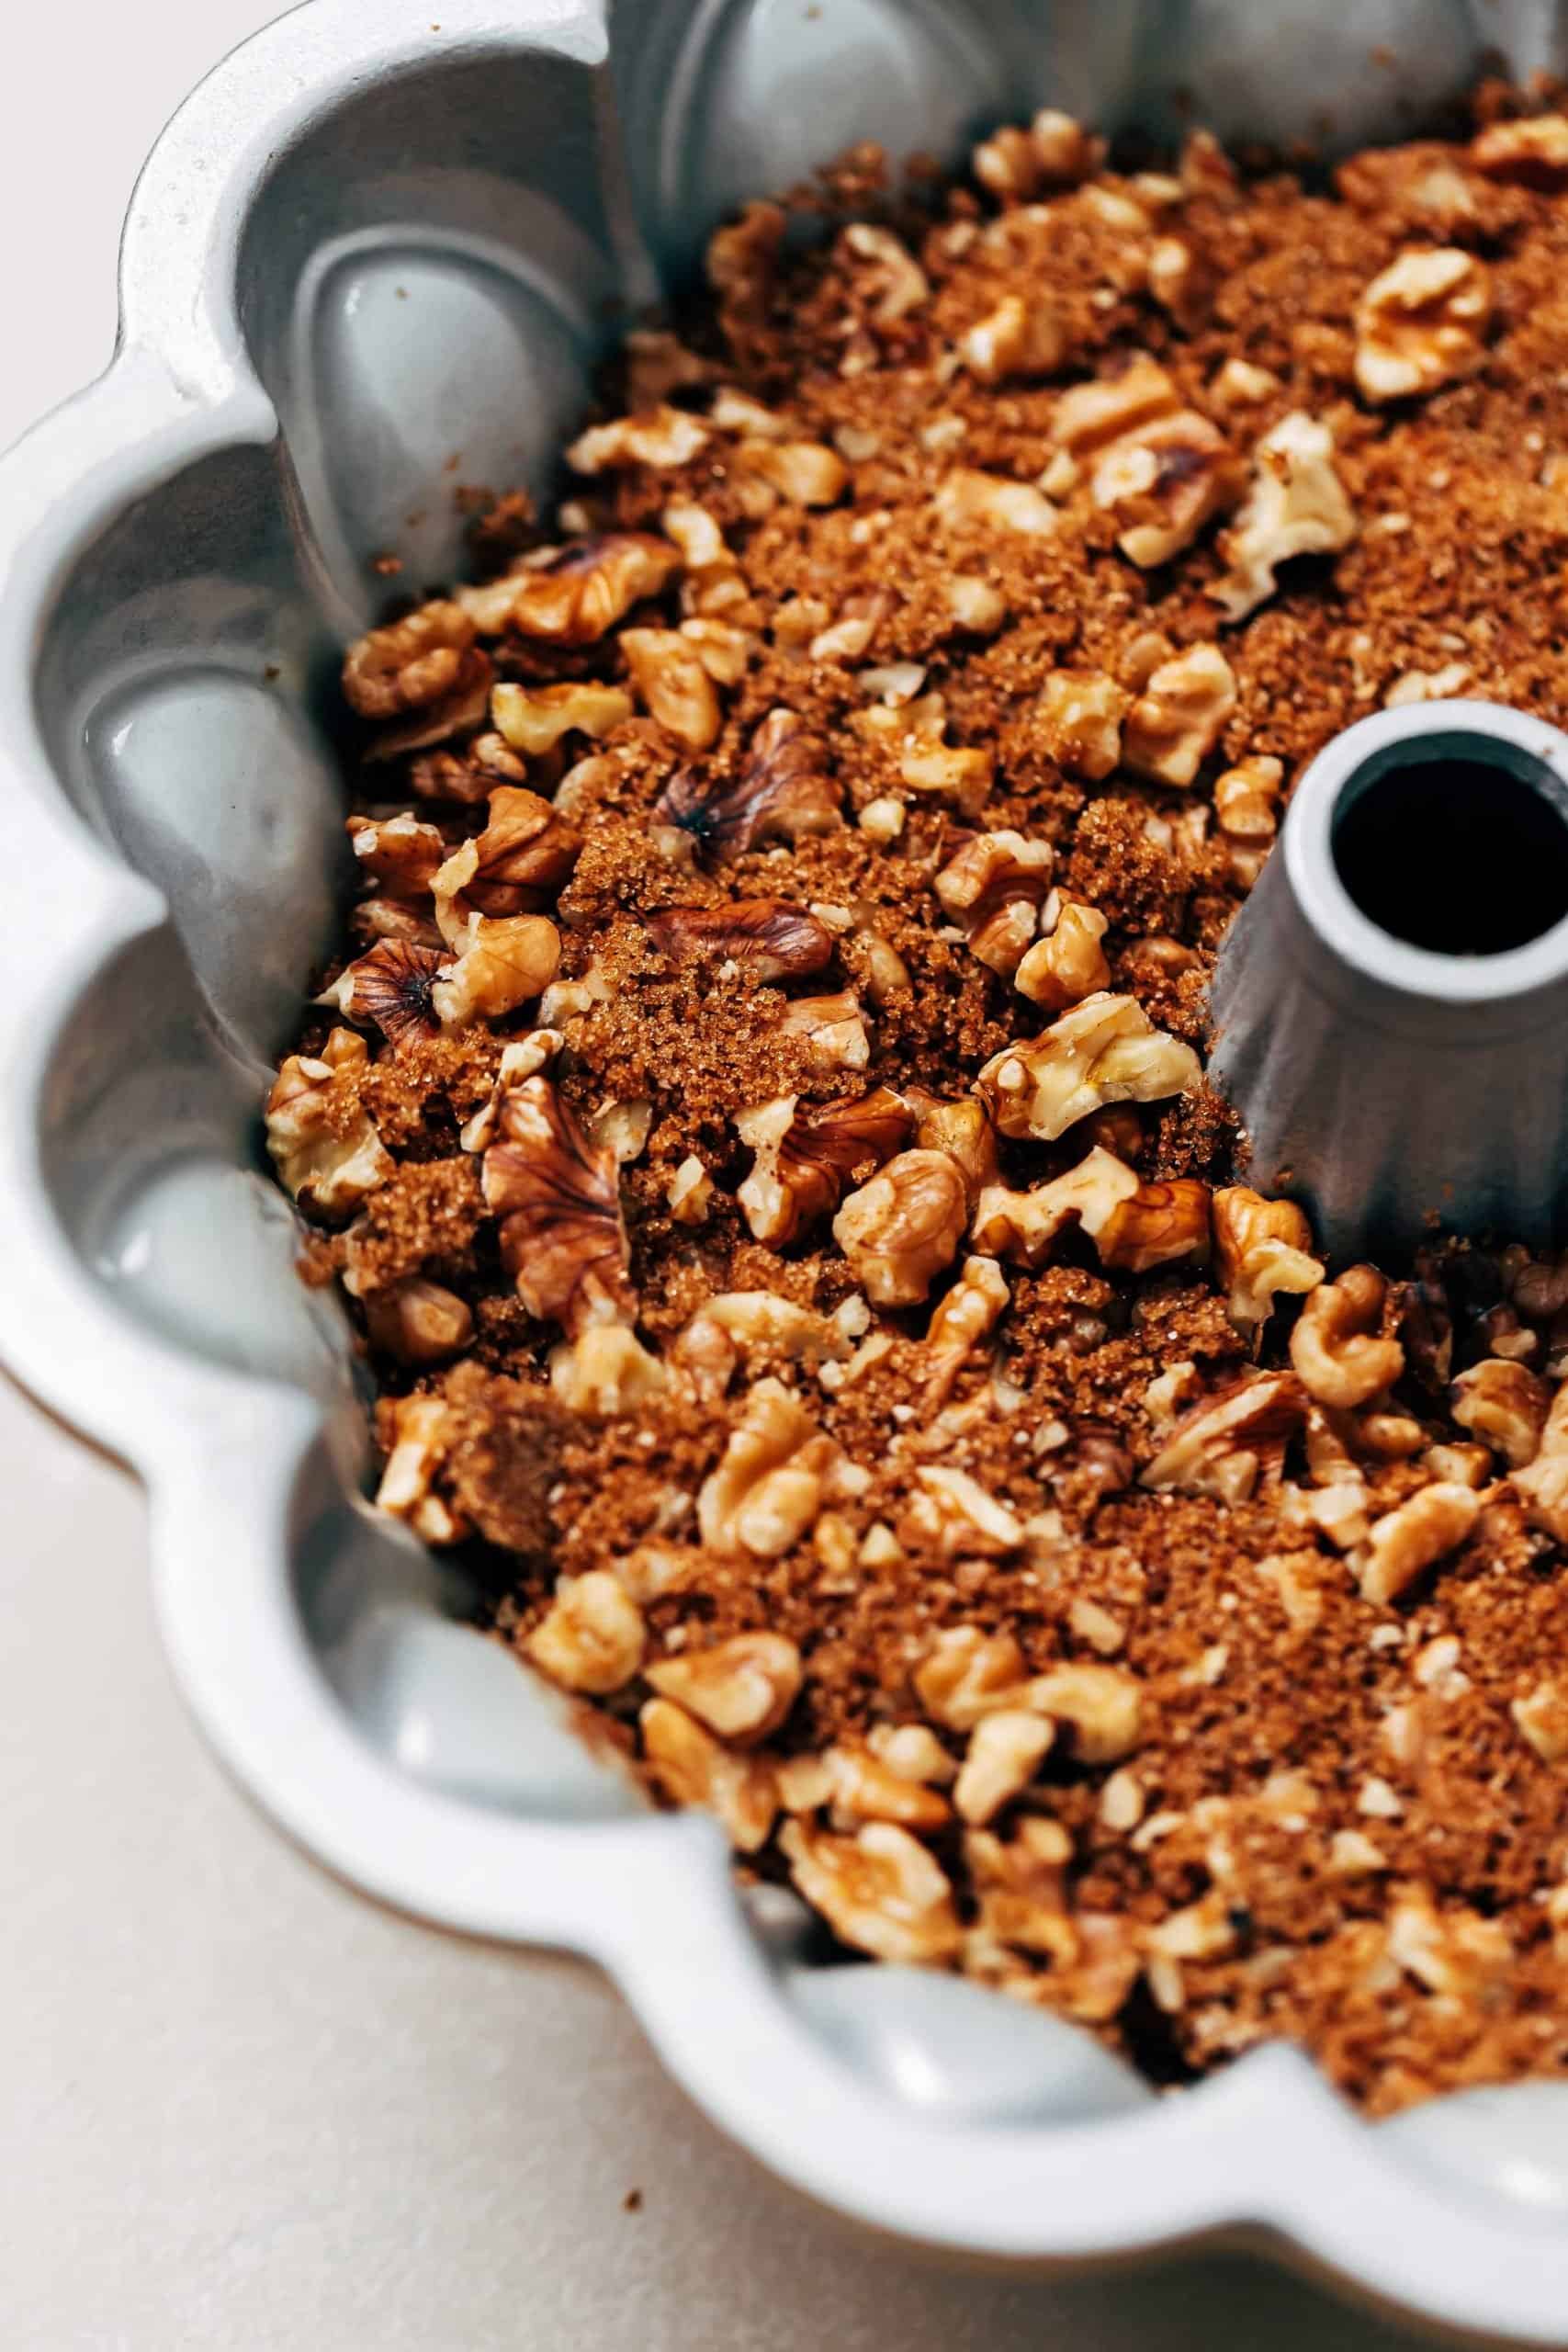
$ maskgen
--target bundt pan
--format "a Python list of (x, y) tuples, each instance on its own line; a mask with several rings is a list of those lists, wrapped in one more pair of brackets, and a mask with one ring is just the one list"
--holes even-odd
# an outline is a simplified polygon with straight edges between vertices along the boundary
[[(1516, 0), (313, 0), (223, 64), (165, 132), (135, 195), (123, 247), (123, 336), (111, 369), (0, 467), (0, 739), (12, 896), (1, 938), (10, 1092), (0, 1144), (7, 1239), (2, 1348), (31, 1389), (141, 1472), (149, 1491), (157, 1611), (180, 1682), (218, 1752), (284, 1829), (366, 1893), (449, 1929), (581, 1952), (615, 1978), (674, 2074), (715, 2120), (788, 2181), (863, 2222), (942, 2253), (1044, 2267), (1224, 2235), (1319, 2266), (1343, 2284), (1459, 2330), (1540, 2345), (1568, 2339), (1568, 2085), (1466, 2093), (1371, 2128), (1290, 2048), (1263, 2048), (1193, 2090), (1157, 2098), (1075, 2029), (955, 1980), (888, 1967), (812, 1967), (794, 1900), (743, 1904), (712, 1820), (653, 1813), (576, 1742), (552, 1697), (463, 1623), (464, 1592), (367, 1500), (367, 1437), (344, 1324), (294, 1278), (295, 1225), (259, 1162), (257, 1105), (309, 968), (330, 937), (344, 857), (333, 694), (338, 648), (378, 606), (373, 556), (395, 548), (412, 582), (451, 576), (460, 553), (450, 481), (545, 483), (605, 336), (691, 269), (710, 225), (743, 197), (792, 182), (857, 138), (956, 156), (984, 129), (1049, 101), (1108, 126), (1179, 127), (1188, 93), (1219, 132), (1348, 141), (1400, 132), (1501, 51), (1516, 74), (1562, 62), (1554, 9)], [(1239, 1087), (1273, 1150), (1323, 1150), (1299, 1074), (1248, 1035), (1240, 983), (1224, 1011)], [(1327, 957), (1316, 845), (1274, 885), (1313, 956)], [(1547, 1163), (1553, 1135), (1514, 1136), (1524, 1165)], [(1332, 1088), (1334, 1034), (1323, 1033), (1315, 1086)]]

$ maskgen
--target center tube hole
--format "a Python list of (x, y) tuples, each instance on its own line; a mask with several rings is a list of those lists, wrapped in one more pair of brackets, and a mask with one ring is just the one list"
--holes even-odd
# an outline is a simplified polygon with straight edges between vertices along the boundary
[(1568, 826), (1556, 781), (1543, 765), (1515, 748), (1473, 736), (1445, 751), (1433, 741), (1348, 781), (1333, 820), (1332, 853), (1341, 883), (1359, 911), (1386, 933), (1420, 948), (1451, 956), (1488, 956), (1527, 945), (1568, 915)]

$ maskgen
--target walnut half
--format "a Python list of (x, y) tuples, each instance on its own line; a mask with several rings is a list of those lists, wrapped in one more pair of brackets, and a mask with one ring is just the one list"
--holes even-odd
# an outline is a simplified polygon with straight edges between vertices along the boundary
[(976, 1086), (1001, 1135), (1052, 1142), (1077, 1120), (1108, 1104), (1124, 1101), (1151, 1102), (1192, 1090), (1201, 1082), (1201, 1065), (1191, 1048), (1156, 1028), (1134, 998), (1098, 991), (1071, 1009), (1035, 1039), (1007, 1047), (983, 1067)]
[(483, 1154), (482, 1185), (487, 1204), (499, 1217), (501, 1254), (526, 1309), (540, 1319), (559, 1322), (574, 1339), (593, 1323), (632, 1320), (636, 1309), (628, 1277), (629, 1254), (619, 1194), (618, 1166), (613, 1150), (594, 1148), (551, 1081), (538, 1075), (508, 1091), (499, 1108), (497, 1139)]

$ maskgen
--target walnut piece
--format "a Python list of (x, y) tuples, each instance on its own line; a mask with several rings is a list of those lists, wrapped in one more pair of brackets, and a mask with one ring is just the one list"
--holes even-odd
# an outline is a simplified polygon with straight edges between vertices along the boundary
[(333, 1028), (317, 1057), (288, 1056), (269, 1092), (265, 1111), (267, 1148), (289, 1193), (301, 1204), (331, 1216), (345, 1216), (395, 1173), (395, 1165), (367, 1113), (357, 1102), (357, 1079), (369, 1065), (366, 1041), (345, 1028)]
[(529, 789), (501, 786), (490, 794), (487, 826), (441, 863), (430, 882), (441, 934), (455, 947), (468, 945), (467, 922), (474, 912), (493, 918), (512, 917), (549, 905), (571, 874), (582, 845), (580, 832), (548, 800)]
[(423, 1367), (447, 1361), (467, 1347), (473, 1335), (473, 1317), (468, 1304), (446, 1286), (422, 1276), (412, 1276), (365, 1300), (366, 1326), (372, 1343), (405, 1365)]
[(494, 726), (507, 745), (528, 757), (541, 757), (554, 749), (566, 734), (576, 731), (598, 740), (633, 716), (632, 697), (622, 687), (583, 681), (535, 687), (502, 682), (495, 686), (490, 701)]
[(995, 1327), (1010, 1303), (1009, 1283), (994, 1259), (977, 1255), (966, 1258), (959, 1278), (938, 1303), (927, 1329), (924, 1350), (931, 1368), (924, 1393), (927, 1408), (940, 1404), (948, 1396), (965, 1363)]
[(1156, 667), (1129, 714), (1123, 739), (1123, 760), (1134, 773), (1182, 788), (1192, 785), (1236, 707), (1238, 693), (1235, 673), (1216, 645), (1198, 643)]
[(1523, 1697), (1511, 1702), (1509, 1712), (1517, 1728), (1540, 1758), (1552, 1768), (1568, 1761), (1568, 1684), (1559, 1678), (1543, 1680)]
[(834, 1209), (855, 1177), (870, 1174), (903, 1147), (914, 1124), (912, 1114), (891, 1090), (878, 1088), (866, 1095), (798, 1108), (795, 1095), (782, 1096), (742, 1114), (736, 1122), (737, 1133), (757, 1156), (736, 1197), (755, 1238), (778, 1248)]
[(479, 590), (458, 590), (456, 600), (476, 621), (482, 634), (500, 634), (506, 630), (543, 642), (579, 646), (599, 641), (638, 603), (660, 594), (680, 566), (680, 550), (666, 540), (648, 533), (629, 532), (582, 537), (529, 559), (502, 580)]
[(1253, 481), (1230, 530), (1221, 537), (1218, 547), (1227, 571), (1212, 592), (1232, 623), (1239, 622), (1276, 592), (1278, 566), (1300, 555), (1338, 552), (1355, 538), (1355, 514), (1333, 465), (1333, 436), (1325, 424), (1296, 410), (1287, 414), (1259, 441), (1255, 451)]
[(1404, 1351), (1395, 1339), (1373, 1335), (1388, 1290), (1383, 1277), (1371, 1265), (1359, 1265), (1313, 1290), (1290, 1339), (1291, 1362), (1310, 1396), (1332, 1409), (1355, 1409), (1397, 1382), (1404, 1368)]
[(1009, 1046), (982, 1067), (976, 1088), (1002, 1136), (1052, 1142), (1075, 1122), (1107, 1104), (1124, 1101), (1151, 1102), (1192, 1090), (1201, 1081), (1201, 1067), (1192, 1048), (1156, 1030), (1134, 998), (1100, 992), (1075, 1006), (1033, 1040)]
[(1044, 299), (1027, 303), (1018, 295), (1008, 295), (962, 336), (958, 346), (964, 364), (978, 381), (991, 386), (1010, 379), (1051, 374), (1061, 367), (1068, 350), (1068, 332), (1059, 311)]
[(825, 1071), (865, 1069), (870, 1060), (870, 1038), (858, 997), (851, 990), (842, 990), (828, 996), (796, 999), (786, 1007), (780, 1023), (782, 1034), (804, 1040), (813, 1067)]
[(1449, 1388), (1449, 1408), (1455, 1422), (1503, 1456), (1512, 1471), (1532, 1464), (1540, 1450), (1552, 1394), (1547, 1384), (1522, 1363), (1493, 1356), (1461, 1372)]
[(999, 1184), (987, 1185), (979, 1194), (972, 1234), (975, 1246), (1034, 1269), (1068, 1223), (1076, 1220), (1095, 1242), (1102, 1264), (1138, 1273), (1178, 1259), (1206, 1255), (1209, 1244), (1209, 1187), (1192, 1178), (1147, 1184), (1104, 1148), (1097, 1147), (1075, 1168), (1045, 1184), (1020, 1193)]
[(711, 437), (708, 426), (689, 413), (660, 404), (645, 413), (589, 428), (566, 448), (566, 460), (575, 472), (587, 476), (643, 466), (658, 469), (682, 467), (701, 452)]
[(395, 1047), (437, 1035), (441, 1023), (433, 1000), (437, 977), (450, 966), (446, 952), (404, 940), (386, 938), (346, 967), (317, 1001), (332, 1005), (355, 1022), (376, 1023)]
[(676, 965), (698, 961), (732, 961), (743, 967), (763, 983), (810, 977), (822, 969), (832, 958), (835, 943), (832, 932), (804, 907), (774, 899), (745, 899), (713, 908), (671, 908), (648, 919), (646, 927), (662, 954)]
[(1021, 957), (1013, 975), (1019, 992), (1053, 1012), (1062, 1012), (1109, 988), (1111, 973), (1100, 944), (1109, 921), (1098, 909), (1053, 891), (1039, 915), (1039, 937)]
[(1311, 1254), (1312, 1231), (1304, 1213), (1292, 1202), (1268, 1199), (1247, 1186), (1236, 1185), (1215, 1191), (1212, 1203), (1217, 1272), (1227, 1294), (1227, 1308), (1233, 1324), (1249, 1334), (1268, 1320), (1280, 1293), (1302, 1296), (1324, 1281), (1325, 1265)]
[(1143, 1694), (1137, 1679), (1123, 1669), (1095, 1663), (1062, 1664), (1033, 1679), (1027, 1686), (1029, 1706), (1070, 1728), (1077, 1760), (1089, 1766), (1120, 1762), (1138, 1746), (1143, 1733)]
[(706, 750), (716, 741), (723, 721), (720, 707), (710, 675), (696, 646), (677, 629), (637, 628), (622, 630), (618, 641), (637, 695), (651, 716), (679, 742), (692, 751)]
[(1495, 122), (1485, 127), (1472, 142), (1470, 159), (1475, 169), (1489, 177), (1549, 192), (1559, 192), (1568, 186), (1568, 119), (1560, 114), (1550, 114), (1519, 120)]
[(1557, 1389), (1541, 1432), (1540, 1449), (1531, 1464), (1512, 1473), (1511, 1484), (1525, 1499), (1528, 1519), (1560, 1542), (1568, 1541), (1568, 1385)]
[(963, 1820), (976, 1826), (985, 1826), (1030, 1783), (1055, 1739), (1054, 1721), (1018, 1708), (1002, 1709), (983, 1718), (971, 1734), (967, 1750), (954, 1787), (953, 1803)]
[(542, 993), (554, 978), (559, 963), (560, 939), (554, 924), (542, 915), (522, 915), (496, 920), (476, 915), (468, 928), (468, 943), (457, 959), (434, 976), (430, 988), (430, 1005), (445, 1028), (460, 1028), (477, 1019), (501, 1019)]
[(777, 1772), (766, 1758), (729, 1751), (680, 1706), (661, 1697), (645, 1703), (638, 1719), (645, 1759), (651, 1775), (668, 1798), (679, 1805), (700, 1805), (717, 1815), (732, 1845), (742, 1853), (755, 1852), (767, 1841), (779, 1808)]
[(1212, 1496), (1229, 1504), (1246, 1500), (1253, 1492), (1266, 1462), (1278, 1456), (1284, 1440), (1301, 1426), (1307, 1408), (1302, 1381), (1286, 1371), (1268, 1371), (1247, 1375), (1223, 1394), (1201, 1401), (1179, 1418), (1160, 1451), (1140, 1474), (1139, 1484), (1156, 1492), (1168, 1489)]
[(832, 505), (850, 484), (850, 470), (837, 452), (823, 443), (793, 438), (742, 440), (736, 452), (737, 467), (761, 480), (789, 503), (809, 509)]
[(468, 615), (455, 603), (434, 599), (395, 624), (371, 631), (350, 646), (343, 666), (343, 691), (352, 709), (367, 719), (382, 721), (431, 711), (452, 701), (482, 673), (488, 678), (482, 657), (474, 655), (475, 626)]
[(715, 1735), (732, 1746), (750, 1747), (768, 1737), (782, 1725), (798, 1696), (803, 1672), (799, 1651), (792, 1640), (766, 1631), (738, 1635), (704, 1649), (691, 1649), (648, 1666), (646, 1679), (656, 1691), (682, 1706)]
[(1118, 527), (1117, 545), (1131, 561), (1145, 571), (1167, 563), (1192, 543), (1212, 518), (1235, 503), (1246, 480), (1236, 454), (1217, 428), (1196, 410), (1184, 409), (1141, 425), (1108, 448), (1094, 466), (1089, 492), (1094, 506), (1111, 514)]
[(654, 817), (688, 833), (701, 860), (723, 865), (767, 841), (795, 842), (835, 830), (842, 821), (840, 792), (828, 775), (828, 748), (797, 713), (778, 707), (768, 714), (753, 734), (739, 775), (729, 782), (688, 767), (676, 774), (654, 806)]
[(1021, 1547), (1025, 1534), (1023, 1523), (1010, 1509), (996, 1500), (972, 1476), (953, 1466), (922, 1466), (916, 1472), (920, 1492), (912, 1498), (902, 1526), (910, 1546), (931, 1550), (943, 1558), (1000, 1557)]
[[(1079, 1936), (1068, 1913), (1066, 1873), (1073, 1854), (1070, 1836), (1058, 1821), (1039, 1816), (1024, 1816), (1008, 1841), (985, 1829), (970, 1829), (964, 1838), (964, 1856), (977, 1899), (977, 1937), (1010, 1950), (1038, 1953), (1066, 1968), (1079, 1956)], [(1121, 2008), (1128, 1986), (1119, 1984), (1107, 2016)]]
[(550, 1352), (549, 1368), (552, 1391), (569, 1410), (593, 1419), (617, 1418), (633, 1412), (669, 1385), (664, 1366), (643, 1348), (625, 1324), (588, 1324), (575, 1341), (559, 1345)]
[(1484, 264), (1459, 247), (1408, 249), (1367, 286), (1357, 307), (1355, 368), (1357, 386), (1367, 400), (1377, 402), (1428, 394), (1448, 382), (1470, 375), (1484, 364), (1486, 331), (1492, 310), (1491, 280)]
[(935, 893), (947, 914), (963, 930), (971, 952), (990, 969), (1010, 978), (1037, 932), (1040, 910), (1049, 895), (1055, 852), (1049, 843), (1009, 830), (977, 834), (966, 840), (935, 878)]
[(1277, 807), (1283, 780), (1283, 763), (1278, 759), (1264, 755), (1251, 755), (1219, 775), (1213, 788), (1213, 808), (1218, 831), (1229, 853), (1232, 878), (1248, 890), (1256, 881), (1278, 829)]
[(525, 1648), (531, 1660), (552, 1679), (566, 1689), (595, 1696), (606, 1696), (629, 1683), (641, 1667), (647, 1634), (640, 1610), (612, 1572), (594, 1569), (578, 1577), (559, 1580), (548, 1611), (525, 1641)]
[(698, 1522), (703, 1541), (716, 1552), (772, 1559), (787, 1551), (807, 1533), (825, 1502), (840, 1485), (840, 1456), (833, 1440), (821, 1433), (797, 1396), (771, 1376), (753, 1384), (718, 1465), (704, 1483), (698, 1496)]
[(410, 811), (378, 820), (353, 815), (345, 821), (349, 842), (366, 881), (376, 894), (405, 905), (422, 908), (431, 898), (433, 877), (447, 854), (443, 838), (437, 827), (422, 821)]
[(1385, 1607), (1407, 1589), (1427, 1566), (1468, 1540), (1483, 1508), (1478, 1495), (1469, 1485), (1438, 1481), (1420, 1490), (1407, 1501), (1373, 1521), (1366, 1547), (1350, 1561), (1363, 1599)]
[(968, 1216), (968, 1197), (961, 1171), (944, 1152), (917, 1149), (898, 1153), (863, 1186), (849, 1194), (834, 1219), (833, 1235), (872, 1301), (879, 1306), (908, 1306), (924, 1299), (934, 1277), (953, 1261)]
[(391, 1442), (376, 1497), (378, 1507), (402, 1520), (427, 1544), (445, 1546), (461, 1540), (469, 1531), (467, 1523), (435, 1490), (435, 1481), (447, 1458), (454, 1431), (454, 1418), (448, 1406), (439, 1397), (414, 1395), (383, 1405), (381, 1409), (390, 1421)]
[(1046, 751), (1068, 774), (1099, 782), (1111, 774), (1121, 759), (1122, 728), (1133, 697), (1107, 675), (1055, 671), (1043, 682), (1036, 721)]
[(559, 1322), (573, 1339), (595, 1323), (633, 1320), (635, 1306), (628, 1278), (629, 1252), (621, 1208), (617, 1164), (612, 1151), (594, 1148), (551, 1081), (537, 1075), (509, 1090), (498, 1114), (499, 1138), (483, 1154), (482, 1183), (486, 1204), (498, 1217), (501, 1255), (526, 1310), (541, 1320)]
[(1020, 201), (1032, 196), (1043, 186), (1071, 187), (1093, 175), (1104, 159), (1105, 141), (1089, 134), (1074, 118), (1055, 108), (1045, 108), (1036, 114), (1028, 130), (1015, 126), (1003, 127), (972, 151), (971, 168), (979, 183), (1003, 202)]
[(908, 1963), (936, 1963), (955, 1957), (964, 1940), (948, 1880), (928, 1849), (907, 1831), (891, 1823), (871, 1822), (851, 1838), (811, 1829), (793, 1819), (781, 1830), (779, 1840), (797, 1888), (845, 1943), (885, 1960)]
[(1026, 536), (1048, 536), (1055, 532), (1060, 520), (1056, 507), (1033, 485), (972, 469), (958, 468), (950, 472), (938, 490), (932, 504), (940, 523), (977, 533), (1006, 531)]
[(886, 327), (896, 324), (929, 301), (931, 289), (927, 277), (908, 249), (890, 231), (867, 222), (850, 223), (841, 235), (839, 258), (847, 259), (858, 290), (871, 301), (870, 319), (875, 326)]

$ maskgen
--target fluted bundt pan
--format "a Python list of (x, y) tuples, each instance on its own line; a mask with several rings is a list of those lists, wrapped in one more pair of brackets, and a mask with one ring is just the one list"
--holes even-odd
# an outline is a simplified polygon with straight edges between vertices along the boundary
[[(956, 156), (986, 127), (1048, 102), (1111, 126), (1179, 127), (1191, 93), (1221, 134), (1377, 136), (1459, 88), (1500, 47), (1517, 74), (1560, 59), (1555, 10), (1524, 0), (626, 0), (609, 22), (586, 0), (313, 0), (220, 67), (165, 132), (137, 191), (123, 247), (123, 338), (108, 374), (33, 435), (0, 470), (0, 745), (14, 884), (3, 934), (10, 1102), (0, 1136), (7, 1230), (4, 1354), (37, 1393), (138, 1468), (150, 1493), (157, 1610), (180, 1682), (218, 1751), (284, 1829), (368, 1894), (454, 1929), (581, 1951), (615, 1977), (677, 2077), (719, 2124), (795, 2185), (865, 2222), (945, 2253), (1046, 2267), (1224, 2234), (1269, 2247), (1450, 2326), (1547, 2345), (1568, 2332), (1568, 2088), (1542, 2085), (1449, 2098), (1371, 2128), (1290, 2049), (1264, 2048), (1194, 2090), (1159, 2099), (1071, 2027), (957, 1981), (897, 1969), (807, 1967), (794, 1904), (744, 1907), (713, 1821), (649, 1813), (575, 1742), (551, 1697), (461, 1622), (464, 1597), (411, 1539), (365, 1504), (366, 1424), (336, 1308), (293, 1279), (293, 1220), (257, 1163), (255, 1105), (334, 918), (343, 830), (332, 712), (337, 650), (378, 605), (374, 555), (395, 547), (415, 581), (457, 570), (459, 526), (441, 481), (545, 483), (607, 333), (688, 270), (712, 222), (744, 196), (791, 183), (856, 139)], [(1388, 890), (1382, 842), (1404, 788), (1375, 720), (1326, 752), (1222, 974), (1223, 1062), (1250, 1117), (1260, 1166), (1291, 1167), (1340, 1239), (1455, 1200), (1533, 1231), (1561, 1183), (1559, 745), (1470, 708), (1425, 713), (1423, 758), (1504, 772), (1529, 803), (1521, 835), (1553, 844), (1529, 930), (1477, 961)], [(1390, 1150), (1393, 1113), (1336, 1042), (1366, 995), (1409, 1151)], [(1531, 1096), (1495, 1114), (1496, 1062), (1529, 1035), (1539, 1059)], [(1287, 990), (1304, 1012), (1269, 1033), (1268, 1004)]]

